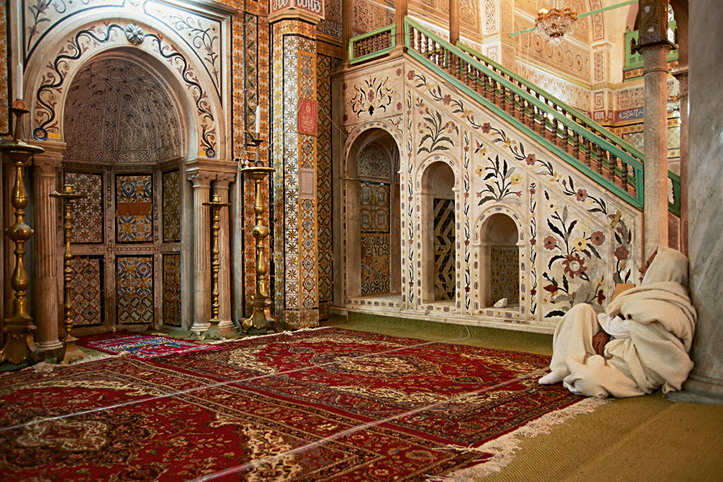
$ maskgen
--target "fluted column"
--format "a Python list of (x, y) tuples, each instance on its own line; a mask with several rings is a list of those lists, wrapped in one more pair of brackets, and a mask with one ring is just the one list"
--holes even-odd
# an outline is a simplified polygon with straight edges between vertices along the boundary
[(56, 230), (57, 199), (48, 195), (56, 189), (57, 172), (65, 147), (64, 143), (57, 146), (44, 144), (45, 153), (34, 155), (33, 170), (33, 197), (35, 234), (34, 241), (34, 295), (35, 313), (34, 320), (37, 327), (36, 338), (40, 352), (62, 348), (58, 335), (59, 314), (58, 307), (63, 298), (58, 288), (56, 241)]
[(680, 135), (680, 183), (681, 187), (680, 196), (680, 251), (687, 256), (688, 253), (688, 221), (689, 217), (688, 208), (688, 198), (689, 194), (688, 177), (688, 88), (688, 70), (679, 70), (673, 74), (679, 82)]
[(194, 255), (193, 266), (193, 323), (190, 330), (199, 334), (211, 327), (209, 322), (211, 305), (211, 277), (210, 257), (211, 253), (210, 240), (210, 210), (202, 204), (210, 201), (210, 185), (215, 175), (208, 172), (189, 170), (189, 180), (193, 182), (192, 198), (193, 212), (193, 251)]
[[(9, 282), (14, 268), (14, 257), (13, 253), (14, 245), (11, 240), (2, 234), (3, 240), (3, 266), (4, 270), (3, 274), (3, 320), (12, 316), (13, 312), (13, 291)], [(14, 209), (11, 203), (11, 195), (15, 179), (15, 172), (12, 165), (9, 161), (6, 156), (2, 156), (3, 169), (2, 190), (3, 197), (2, 201), (3, 219), (2, 231), (13, 223), (14, 216), (13, 215)]]
[[(218, 281), (219, 301), (219, 329), (223, 333), (234, 330), (234, 327), (231, 316), (231, 293), (230, 272), (231, 268), (230, 259), (229, 216), (229, 208), (220, 209), (220, 228), (218, 237), (219, 249), (219, 258), (220, 268)], [(213, 185), (213, 194), (219, 196), (219, 201), (223, 203), (229, 203), (229, 184), (235, 180), (235, 174), (226, 174), (224, 175), (219, 175)]]

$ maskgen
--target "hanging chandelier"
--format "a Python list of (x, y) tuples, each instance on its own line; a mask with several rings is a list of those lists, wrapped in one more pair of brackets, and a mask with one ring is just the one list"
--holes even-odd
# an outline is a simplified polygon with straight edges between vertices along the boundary
[(574, 32), (578, 18), (577, 13), (572, 11), (569, 7), (564, 7), (564, 0), (554, 0), (549, 11), (543, 8), (538, 12), (538, 16), (535, 23), (536, 30), (541, 34), (545, 34), (550, 38), (550, 42), (556, 45), (560, 43), (565, 35), (570, 35)]

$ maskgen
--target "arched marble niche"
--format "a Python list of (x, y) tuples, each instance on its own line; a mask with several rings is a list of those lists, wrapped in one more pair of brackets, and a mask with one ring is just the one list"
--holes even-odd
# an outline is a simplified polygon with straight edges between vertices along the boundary
[(349, 151), (347, 162), (347, 178), (346, 189), (348, 210), (345, 226), (347, 273), (347, 296), (351, 298), (372, 295), (401, 295), (401, 277), (399, 177), (398, 171), (399, 155), (397, 144), (391, 135), (382, 129), (373, 128), (360, 134)]
[(480, 242), (480, 301), (482, 307), (489, 307), (503, 299), (507, 299), (507, 307), (518, 307), (520, 296), (520, 248), (518, 244), (518, 229), (514, 220), (505, 214), (497, 213), (488, 217), (482, 224)]
[(455, 225), (456, 221), (455, 202), (455, 174), (447, 163), (441, 161), (437, 161), (430, 164), (422, 174), (421, 193), (422, 197), (421, 212), (423, 284), (422, 291), (422, 302), (454, 301), (456, 296), (456, 240)]

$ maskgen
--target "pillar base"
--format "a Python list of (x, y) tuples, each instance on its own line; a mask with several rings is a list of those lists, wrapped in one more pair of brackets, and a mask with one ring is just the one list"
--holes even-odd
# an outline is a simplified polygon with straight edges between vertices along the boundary
[(676, 401), (686, 401), (704, 403), (723, 404), (723, 380), (714, 379), (707, 377), (694, 374), (691, 374), (687, 380), (683, 384), (683, 391), (677, 392), (672, 392), (666, 395), (666, 398)]
[(64, 342), (65, 346), (61, 357), (60, 358), (60, 364), (69, 364), (80, 360), (86, 358), (86, 356), (76, 345), (77, 338), (72, 336), (68, 336)]
[(272, 303), (264, 296), (254, 296), (250, 303), (253, 307), (252, 315), (242, 321), (242, 328), (247, 334), (254, 335), (273, 333), (275, 332), (276, 325), (276, 321), (272, 316), (267, 316), (266, 309)]
[(223, 320), (219, 322), (218, 327), (221, 334), (226, 338), (239, 335), (239, 331), (232, 321), (228, 320)]
[(207, 331), (211, 326), (212, 325), (208, 322), (203, 322), (197, 321), (193, 323), (189, 330), (198, 336)]
[(216, 318), (211, 318), (208, 323), (210, 327), (202, 333), (203, 334), (199, 333), (199, 340), (212, 339), (222, 340), (226, 338), (225, 337), (219, 325), (221, 321)]
[(32, 319), (26, 315), (19, 314), (5, 320), (5, 344), (0, 353), (0, 362), (5, 361), (17, 365), (27, 362), (31, 364), (36, 361), (35, 356), (37, 349), (34, 340), (33, 334), (36, 329)]

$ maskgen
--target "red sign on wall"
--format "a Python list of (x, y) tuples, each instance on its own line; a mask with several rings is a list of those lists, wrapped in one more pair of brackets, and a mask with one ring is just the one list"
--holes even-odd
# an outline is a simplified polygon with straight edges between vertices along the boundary
[(299, 104), (298, 127), (298, 131), (300, 134), (317, 135), (317, 118), (318, 102), (302, 99), (301, 99)]

